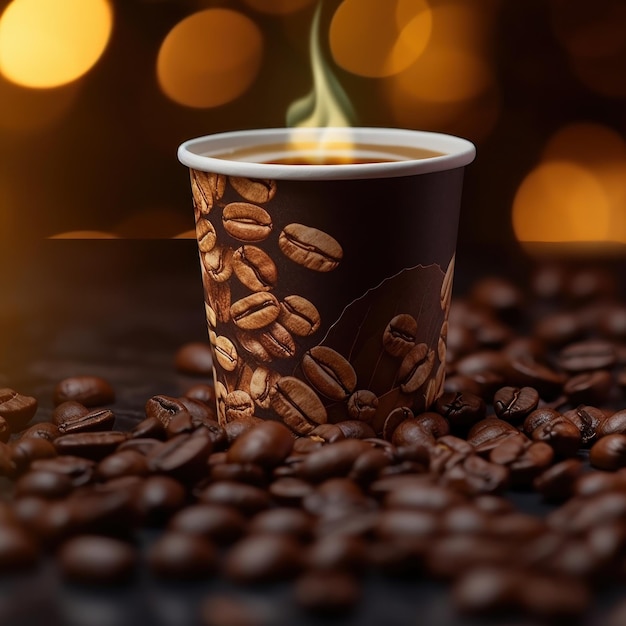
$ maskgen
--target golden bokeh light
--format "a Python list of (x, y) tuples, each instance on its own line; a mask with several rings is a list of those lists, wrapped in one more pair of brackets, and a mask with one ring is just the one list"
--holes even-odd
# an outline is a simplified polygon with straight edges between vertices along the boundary
[(260, 29), (250, 18), (234, 10), (215, 8), (197, 12), (179, 22), (167, 35), (160, 48), (157, 61), (157, 74), (160, 87), (169, 98), (181, 105), (196, 108), (212, 108), (231, 102), (240, 96), (251, 86), (259, 71), (263, 54), (263, 38)]
[(552, 136), (545, 146), (543, 153), (543, 160), (568, 160), (576, 162), (592, 172), (603, 188), (608, 200), (610, 208), (611, 238), (616, 241), (626, 242), (626, 142), (622, 136), (612, 128), (598, 123), (582, 122), (565, 126)]
[(111, 35), (113, 20), (112, 10), (108, 0), (12, 0), (0, 18), (0, 72), (9, 80), (28, 88), (51, 88), (73, 82), (91, 69), (103, 54)]
[(425, 49), (430, 37), (432, 26), (432, 12), (426, 0), (391, 0), (387, 3), (376, 0), (343, 0), (333, 15), (330, 27), (330, 47), (334, 61), (340, 66), (351, 73), (372, 78), (386, 77), (399, 73), (415, 62)]
[(385, 80), (381, 92), (388, 104), (395, 123), (399, 125), (457, 133), (476, 140), (486, 136), (493, 128), (501, 110), (500, 96), (495, 81), (488, 52), (493, 26), (495, 10), (499, 4), (494, 0), (478, 0), (474, 3), (464, 3), (459, 0), (451, 0), (440, 4), (432, 4), (432, 32), (425, 50), (410, 66), (400, 73)]
[(314, 3), (314, 0), (244, 0), (245, 3), (251, 8), (257, 11), (270, 14), (279, 15), (284, 15), (296, 12)]
[(474, 98), (484, 91), (492, 83), (492, 75), (485, 59), (473, 51), (450, 47), (441, 47), (429, 46), (420, 60), (395, 78), (397, 88), (406, 94), (409, 99), (438, 103), (457, 102)]
[(0, 129), (11, 132), (35, 132), (49, 126), (64, 116), (73, 104), (79, 91), (77, 82), (52, 89), (32, 89), (20, 86), (7, 80), (0, 76)]
[(512, 221), (515, 234), (519, 242), (590, 242), (615, 241), (614, 235), (611, 231), (611, 208), (609, 200), (601, 183), (592, 171), (577, 163), (565, 161), (545, 161), (530, 171), (521, 183), (515, 195), (512, 210)]

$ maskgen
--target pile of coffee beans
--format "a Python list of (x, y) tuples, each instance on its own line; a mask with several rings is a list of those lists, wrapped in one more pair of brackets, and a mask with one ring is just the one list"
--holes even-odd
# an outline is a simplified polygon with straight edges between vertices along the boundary
[[(294, 603), (304, 611), (323, 616), (346, 614), (359, 606), (367, 576), (437, 581), (448, 586), (458, 613), (479, 616), (516, 614), (547, 621), (579, 618), (587, 614), (598, 591), (626, 577), (626, 306), (614, 274), (602, 268), (541, 264), (523, 285), (499, 276), (482, 277), (452, 301), (447, 339), (447, 372), (444, 393), (423, 413), (402, 406), (388, 414), (381, 433), (359, 418), (320, 425), (301, 437), (280, 422), (267, 419), (218, 420), (209, 343), (184, 344), (173, 359), (177, 371), (206, 377), (177, 396), (155, 395), (146, 399), (142, 417), (129, 429), (117, 429), (115, 389), (102, 377), (83, 375), (59, 380), (52, 398), (37, 399), (10, 388), (0, 389), (0, 472), (4, 486), (0, 509), (0, 572), (7, 574), (30, 569), (51, 557), (65, 581), (101, 586), (132, 583), (141, 567), (163, 582), (222, 578), (243, 587), (282, 582), (291, 585)], [(224, 597), (208, 597), (199, 617), (209, 626), (246, 623), (245, 608)], [(544, 507), (541, 515), (516, 506), (515, 494), (531, 494)], [(49, 420), (37, 417), (42, 400), (54, 403)], [(142, 538), (147, 530), (154, 539), (147, 543)]]

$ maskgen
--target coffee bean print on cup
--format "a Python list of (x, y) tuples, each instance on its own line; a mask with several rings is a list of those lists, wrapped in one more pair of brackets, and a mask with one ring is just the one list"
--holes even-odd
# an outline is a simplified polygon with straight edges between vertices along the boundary
[(336, 351), (326, 346), (315, 346), (305, 353), (301, 363), (302, 369), (310, 384), (320, 393), (333, 400), (345, 400), (354, 390), (357, 382), (356, 373), (348, 360)]
[(237, 192), (241, 197), (250, 202), (257, 203), (264, 203), (268, 202), (275, 196), (277, 189), (276, 181), (268, 179), (253, 179), (241, 177), (230, 176), (228, 180), (230, 184)]
[(316, 228), (297, 223), (292, 223), (284, 227), (279, 237), (278, 244), (282, 252), (291, 260), (298, 264), (315, 271), (328, 272), (337, 268), (343, 257), (343, 250), (340, 244), (330, 235)]
[(275, 263), (267, 253), (259, 247), (252, 245), (245, 245), (235, 250), (232, 261), (233, 267), (233, 271), (241, 283), (253, 292), (264, 291), (270, 291), (276, 286), (278, 279), (277, 269)]
[(263, 208), (253, 204), (244, 202), (236, 202), (226, 205), (223, 210), (222, 219), (224, 228), (230, 236), (241, 241), (248, 242), (257, 242), (266, 239), (270, 234), (272, 230), (272, 220), (270, 214)]
[(273, 388), (271, 395), (271, 407), (287, 426), (298, 434), (305, 435), (312, 431), (317, 425), (327, 423), (327, 412), (321, 400), (312, 388), (297, 377), (286, 376), (279, 379)]
[(389, 323), (385, 329), (382, 340), (385, 351), (392, 356), (397, 357), (404, 357), (415, 345), (417, 333), (417, 322), (413, 316), (405, 312), (394, 317)]

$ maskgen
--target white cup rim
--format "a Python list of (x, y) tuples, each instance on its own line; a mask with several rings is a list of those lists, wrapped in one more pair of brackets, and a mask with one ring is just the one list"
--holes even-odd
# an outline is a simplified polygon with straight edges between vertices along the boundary
[(298, 136), (312, 140), (319, 138), (321, 134), (331, 132), (344, 133), (349, 132), (355, 143), (382, 146), (420, 147), (444, 153), (433, 157), (386, 162), (321, 165), (310, 165), (272, 164), (235, 160), (223, 157), (236, 147), (286, 143), (294, 129), (286, 128), (270, 128), (221, 132), (194, 138), (183, 142), (178, 148), (177, 155), (180, 162), (192, 169), (226, 175), (266, 179), (319, 180), (329, 180), (401, 177), (450, 170), (466, 166), (474, 160), (476, 153), (475, 145), (469, 140), (445, 133), (396, 128), (368, 127), (347, 128), (297, 128)]

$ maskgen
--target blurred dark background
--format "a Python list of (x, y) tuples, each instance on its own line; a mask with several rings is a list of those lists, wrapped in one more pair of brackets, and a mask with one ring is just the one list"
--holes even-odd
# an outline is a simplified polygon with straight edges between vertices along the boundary
[[(313, 88), (309, 39), (316, 0), (0, 0), (0, 246), (4, 253), (46, 237), (192, 238), (193, 220), (187, 171), (176, 159), (177, 145), (188, 138), (218, 131), (285, 125), (288, 106)], [(322, 0), (318, 38), (326, 70), (333, 74), (350, 99), (360, 125), (402, 127), (450, 132), (474, 141), (478, 156), (467, 171), (459, 236), (460, 244), (496, 244), (515, 251), (521, 242), (559, 242), (568, 253), (577, 246), (619, 254), (626, 237), (626, 4), (621, 0), (524, 0)]]

